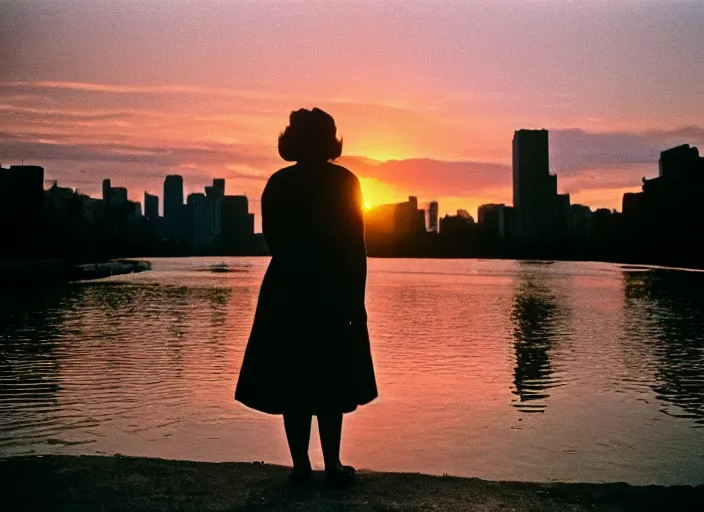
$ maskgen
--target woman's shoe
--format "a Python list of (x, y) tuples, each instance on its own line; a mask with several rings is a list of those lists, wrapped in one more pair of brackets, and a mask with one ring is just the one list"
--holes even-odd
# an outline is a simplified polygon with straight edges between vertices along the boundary
[(311, 468), (299, 469), (301, 468), (294, 468), (289, 475), (289, 479), (290, 483), (294, 486), (304, 486), (309, 484), (312, 480), (313, 472)]
[(332, 488), (338, 489), (352, 485), (357, 483), (355, 467), (349, 466), (345, 466), (339, 465), (338, 468), (331, 470), (326, 470), (326, 474), (328, 483)]

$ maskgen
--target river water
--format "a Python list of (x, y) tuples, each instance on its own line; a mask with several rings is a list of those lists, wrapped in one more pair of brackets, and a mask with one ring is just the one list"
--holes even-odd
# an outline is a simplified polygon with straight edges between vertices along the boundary
[[(367, 305), (380, 398), (345, 418), (342, 459), (361, 468), (534, 481), (624, 481), (636, 484), (704, 484), (704, 273), (629, 267), (603, 263), (525, 262), (502, 260), (373, 260), (369, 261)], [(0, 301), (0, 457), (28, 454), (116, 454), (209, 461), (255, 461), (290, 464), (281, 419), (247, 409), (232, 398), (267, 258), (185, 258), (153, 260), (153, 271), (54, 288), (5, 291)], [(322, 463), (316, 433), (310, 447), (314, 466)]]

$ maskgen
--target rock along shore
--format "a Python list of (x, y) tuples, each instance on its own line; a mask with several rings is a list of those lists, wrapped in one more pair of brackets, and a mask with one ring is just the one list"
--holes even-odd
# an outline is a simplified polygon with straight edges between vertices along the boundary
[(287, 482), (288, 468), (258, 463), (209, 463), (111, 456), (38, 456), (0, 459), (0, 509), (7, 511), (32, 511), (36, 510), (109, 512), (114, 511), (351, 511), (542, 511), (704, 511), (704, 486), (632, 486), (625, 484), (548, 484), (486, 481), (478, 479), (430, 476), (418, 474), (359, 472), (359, 485), (337, 491), (326, 488), (321, 474), (309, 488), (293, 488)]

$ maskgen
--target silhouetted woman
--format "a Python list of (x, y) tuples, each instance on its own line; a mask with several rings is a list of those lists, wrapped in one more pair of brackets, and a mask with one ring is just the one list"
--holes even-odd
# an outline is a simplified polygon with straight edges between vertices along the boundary
[(305, 484), (311, 479), (312, 473), (308, 452), (312, 415), (317, 416), (326, 474), (330, 484), (340, 487), (354, 482), (354, 468), (342, 465), (339, 458), (343, 414), (375, 399), (377, 392), (366, 321), (365, 299), (366, 259), (361, 191), (358, 179), (348, 170), (330, 162), (341, 155), (342, 141), (337, 139), (334, 119), (321, 109), (292, 111), (289, 124), (279, 138), (278, 149), (282, 158), (297, 164), (277, 171), (269, 180), (262, 195), (263, 232), (272, 257), (262, 284), (254, 322), (236, 389), (235, 399), (252, 408), (266, 413), (283, 414), (286, 435), (293, 462), (292, 484)]

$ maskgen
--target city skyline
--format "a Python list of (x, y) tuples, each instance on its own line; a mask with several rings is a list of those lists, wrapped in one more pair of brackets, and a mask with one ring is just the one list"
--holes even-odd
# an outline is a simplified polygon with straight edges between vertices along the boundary
[[(573, 203), (569, 194), (558, 194), (558, 176), (549, 170), (549, 131), (520, 129), (513, 133), (513, 205), (490, 203), (480, 205), (476, 221), (464, 208), (440, 218), (437, 200), (422, 205), (414, 195), (404, 201), (363, 208), (368, 255), (386, 257), (480, 257), (597, 260), (667, 264), (702, 267), (698, 249), (704, 221), (699, 205), (704, 187), (704, 159), (697, 148), (685, 143), (662, 151), (658, 161), (658, 177), (642, 180), (641, 191), (623, 193), (623, 212)], [(28, 257), (51, 254), (82, 258), (130, 253), (136, 255), (231, 254), (268, 255), (264, 236), (256, 235), (254, 213), (250, 212), (247, 195), (226, 195), (226, 180), (217, 177), (201, 191), (184, 196), (184, 179), (181, 175), (168, 174), (163, 179), (164, 217), (159, 216), (158, 196), (144, 192), (144, 206), (129, 199), (128, 189), (113, 185), (110, 178), (102, 179), (102, 198), (96, 199), (55, 182), (47, 191), (44, 187), (44, 168), (35, 165), (0, 167), (3, 233), (10, 242), (6, 253)]]
[[(512, 200), (479, 204), (471, 215), (465, 205), (474, 202), (471, 197), (461, 198), (466, 202), (454, 210), (440, 207), (437, 199), (418, 200), (420, 196), (416, 190), (400, 200), (383, 203), (372, 203), (364, 197), (363, 208), (366, 212), (393, 207), (405, 203), (410, 198), (424, 211), (425, 227), (429, 232), (439, 232), (440, 216), (464, 212), (474, 219), (480, 220), (482, 208), (498, 206), (512, 208), (524, 203), (522, 218), (528, 212), (537, 218), (524, 218), (519, 222), (526, 225), (520, 231), (534, 232), (528, 238), (536, 237), (535, 230), (549, 230), (538, 237), (550, 237), (549, 231), (559, 227), (544, 225), (556, 223), (554, 217), (562, 214), (561, 209), (576, 207), (588, 210), (604, 209), (621, 213), (626, 197), (637, 195), (645, 182), (645, 178), (636, 186), (630, 187), (620, 198), (618, 207), (608, 208), (572, 202), (570, 193), (559, 194), (558, 176), (549, 165), (551, 150), (549, 139), (549, 130), (521, 128), (513, 131), (511, 174), (508, 178), (512, 192)], [(147, 189), (142, 193), (131, 191), (126, 187), (113, 187), (110, 178), (102, 178), (101, 199), (105, 201), (115, 200), (122, 202), (129, 200), (135, 204), (146, 219), (151, 217), (147, 212), (147, 202), (152, 201), (151, 212), (156, 212), (155, 218), (167, 219), (166, 232), (172, 232), (169, 222), (181, 223), (175, 210), (189, 206), (189, 199), (198, 196), (224, 195), (227, 179), (219, 177), (211, 177), (209, 183), (200, 188), (187, 184), (182, 175), (170, 173), (164, 176), (160, 186), (161, 193), (151, 194)], [(687, 147), (690, 151), (689, 144), (678, 144), (674, 147), (662, 149), (655, 164), (656, 174), (653, 179), (662, 175), (663, 162), (662, 155)], [(254, 216), (254, 233), (261, 233), (260, 213)], [(58, 180), (45, 178), (45, 185), (57, 186)], [(239, 197), (245, 197), (248, 203), (260, 201), (243, 193)], [(96, 196), (75, 187), (75, 192), (92, 197)], [(36, 163), (28, 163), (28, 167), (34, 167)], [(680, 165), (680, 161), (675, 161), (675, 165)], [(172, 214), (165, 213), (170, 209)]]
[(340, 3), (313, 6), (303, 2), (261, 3), (169, 2), (169, 9), (139, 1), (114, 10), (106, 3), (77, 0), (49, 3), (8, 1), (2, 20), (2, 60), (5, 65), (0, 90), (2, 164), (34, 162), (47, 168), (47, 176), (97, 197), (103, 175), (133, 191), (132, 200), (141, 200), (141, 192), (158, 193), (165, 174), (182, 174), (188, 184), (185, 194), (201, 189), (215, 176), (226, 177), (228, 186), (257, 199), (268, 176), (284, 165), (276, 153), (276, 139), (292, 109), (317, 105), (333, 114), (345, 143), (341, 162), (360, 176), (366, 200), (372, 205), (398, 201), (421, 190), (420, 202), (439, 200), (442, 215), (463, 207), (475, 215), (481, 203), (510, 203), (511, 132), (517, 127), (550, 129), (551, 170), (561, 175), (559, 193), (569, 193), (575, 203), (618, 209), (623, 193), (637, 191), (641, 176), (656, 177), (659, 150), (683, 143), (704, 147), (704, 108), (697, 95), (704, 73), (696, 58), (704, 48), (704, 5), (685, 2), (669, 3), (591, 2), (574, 6), (552, 1), (503, 4), (482, 2)]

